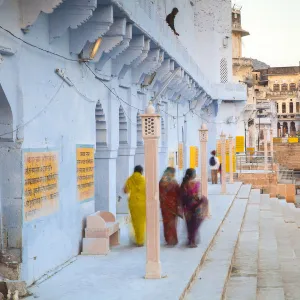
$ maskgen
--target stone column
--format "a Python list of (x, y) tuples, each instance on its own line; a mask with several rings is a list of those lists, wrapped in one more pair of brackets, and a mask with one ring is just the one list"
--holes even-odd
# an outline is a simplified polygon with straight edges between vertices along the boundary
[(146, 235), (147, 239), (147, 253), (146, 272), (145, 279), (157, 279), (161, 278), (160, 247), (160, 229), (159, 198), (158, 173), (158, 146), (160, 134), (160, 115), (155, 113), (155, 109), (150, 101), (145, 114), (141, 115), (142, 121), (142, 132), (144, 141), (145, 153), (145, 165), (146, 189), (146, 225), (147, 231)]
[(204, 124), (202, 124), (200, 131), (199, 129), (199, 133), (201, 152), (201, 179), (202, 195), (206, 197), (208, 197), (208, 183), (207, 164), (207, 150), (208, 134), (208, 130), (206, 125)]
[(270, 132), (270, 153), (272, 158), (274, 157), (274, 153), (273, 138), (273, 130), (271, 127)]
[(265, 171), (268, 170), (268, 140), (267, 138), (268, 132), (267, 128), (264, 128), (264, 167)]
[(221, 153), (222, 169), (221, 173), (222, 185), (221, 190), (222, 194), (226, 194), (226, 135), (222, 132), (220, 136), (221, 148)]
[(233, 184), (233, 138), (230, 134), (228, 138), (229, 140), (229, 161), (230, 167), (229, 165), (230, 175), (230, 184)]

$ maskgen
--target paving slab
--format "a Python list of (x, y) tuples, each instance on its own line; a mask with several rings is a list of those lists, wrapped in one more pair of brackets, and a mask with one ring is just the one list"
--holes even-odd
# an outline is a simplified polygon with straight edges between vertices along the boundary
[[(226, 187), (226, 195), (236, 195), (239, 191), (242, 186), (242, 183), (240, 182), (236, 182), (232, 184), (227, 184)], [(208, 185), (208, 195), (221, 195), (221, 186), (220, 184), (214, 185), (213, 186), (210, 182)]]
[(258, 189), (252, 189), (250, 193), (249, 202), (249, 203), (254, 204), (259, 204), (260, 202), (260, 190)]
[(236, 199), (218, 234), (215, 239), (213, 244), (200, 270), (198, 277), (194, 283), (189, 294), (187, 296), (187, 300), (217, 300), (221, 299), (224, 292), (230, 271), (232, 262), (232, 260), (243, 220), (248, 199)]
[[(113, 248), (111, 252), (106, 256), (78, 256), (76, 261), (47, 280), (29, 289), (34, 294), (26, 299), (32, 300), (38, 298), (44, 300), (62, 299), (65, 300), (79, 300), (83, 299), (94, 300), (102, 299), (113, 300), (142, 300), (160, 299), (169, 300), (179, 299), (182, 294), (189, 283), (191, 278), (207, 249), (211, 243), (225, 216), (231, 205), (235, 195), (211, 195), (210, 193), (209, 198), (212, 215), (212, 218), (203, 223), (201, 230), (201, 242), (198, 248), (194, 249), (185, 248), (186, 238), (186, 233), (185, 224), (181, 220), (178, 229), (180, 244), (174, 248), (168, 248), (164, 246), (163, 237), (161, 233), (161, 260), (163, 272), (167, 277), (159, 280), (145, 280), (143, 276), (145, 275), (146, 248), (136, 248), (130, 245), (128, 226), (123, 226), (121, 232), (121, 246)], [(234, 190), (238, 191), (242, 184), (236, 184)], [(212, 191), (210, 185), (208, 190)]]
[(283, 288), (264, 288), (258, 290), (257, 300), (285, 300), (285, 298)]
[(245, 276), (246, 277), (232, 277), (229, 282), (227, 287), (226, 296), (226, 300), (236, 300), (240, 299), (247, 300), (256, 300), (256, 295), (257, 279), (258, 278)]

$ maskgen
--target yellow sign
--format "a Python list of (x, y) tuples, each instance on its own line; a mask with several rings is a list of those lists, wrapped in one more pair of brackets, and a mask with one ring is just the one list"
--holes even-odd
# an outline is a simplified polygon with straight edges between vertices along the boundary
[(182, 170), (184, 166), (183, 147), (183, 143), (179, 143), (178, 148), (178, 166), (179, 170)]
[(293, 138), (288, 138), (288, 143), (298, 143), (298, 138), (292, 137)]
[(250, 153), (248, 154), (253, 155), (255, 152), (255, 148), (247, 148), (247, 153)]
[(35, 219), (52, 214), (57, 210), (58, 206), (59, 193), (58, 178), (58, 152), (43, 152), (43, 150), (38, 150), (38, 152), (30, 152), (24, 151), (24, 221), (29, 222)]
[(94, 147), (91, 145), (78, 145), (76, 153), (77, 163), (77, 195), (78, 201), (83, 202), (88, 201), (94, 199)]
[(190, 168), (196, 168), (198, 165), (197, 152), (198, 154), (197, 147), (193, 146), (192, 146), (190, 148)]
[(170, 152), (169, 155), (169, 164), (168, 162), (169, 167), (173, 167), (174, 169), (175, 165), (175, 159), (174, 152)]
[(196, 163), (195, 166), (198, 167), (199, 165), (199, 148), (197, 147), (195, 147), (196, 155), (195, 153), (196, 158), (195, 156)]
[[(227, 153), (226, 158), (226, 172), (229, 173), (230, 171), (230, 163), (229, 156)], [(236, 157), (237, 156), (233, 155), (233, 172), (236, 172)], [(221, 156), (217, 156), (220, 162), (221, 164), (222, 162)], [(224, 170), (224, 168), (221, 169)]]
[(216, 153), (217, 155), (221, 155), (221, 141), (219, 140), (217, 140), (217, 144)]
[(245, 151), (244, 144), (245, 143), (244, 136), (236, 136), (236, 153), (244, 152)]
[(282, 139), (280, 138), (273, 138), (273, 143), (276, 144), (274, 143), (278, 144), (276, 143), (282, 143)]

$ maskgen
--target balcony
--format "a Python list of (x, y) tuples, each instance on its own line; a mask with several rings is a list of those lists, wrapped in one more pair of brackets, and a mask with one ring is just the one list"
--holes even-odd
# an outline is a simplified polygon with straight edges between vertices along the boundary
[(260, 120), (260, 122), (258, 118), (255, 119), (255, 124), (257, 125), (261, 124), (259, 125), (270, 125), (271, 123), (271, 118), (267, 117), (261, 117)]
[(256, 109), (261, 110), (259, 109), (267, 110), (265, 109), (270, 110), (271, 110), (271, 103), (269, 102), (260, 102), (262, 103), (257, 103), (256, 105)]
[(251, 67), (253, 67), (253, 64), (251, 59), (243, 58), (233, 58), (233, 66)]
[(173, 33), (163, 18), (160, 17), (151, 1), (121, 0), (111, 0), (111, 2), (124, 12), (135, 24), (135, 26), (147, 35), (165, 51), (167, 52), (171, 59), (175, 60), (209, 95), (212, 91), (212, 85), (202, 72), (197, 64), (179, 40)]
[(276, 91), (270, 90), (268, 91), (267, 92), (267, 98), (268, 96), (273, 97), (277, 97), (279, 98), (283, 96), (288, 96), (297, 97), (298, 93), (298, 91), (297, 90), (293, 91)]
[(247, 86), (244, 84), (235, 84), (227, 83), (225, 84), (216, 84), (214, 90), (213, 98), (216, 99), (221, 99), (225, 101), (247, 101)]

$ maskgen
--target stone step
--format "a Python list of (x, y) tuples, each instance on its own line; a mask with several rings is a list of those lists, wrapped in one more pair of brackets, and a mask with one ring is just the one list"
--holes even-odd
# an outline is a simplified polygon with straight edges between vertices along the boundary
[[(300, 288), (299, 284), (300, 280), (300, 270), (298, 264), (299, 261), (296, 256), (294, 248), (296, 244), (292, 242), (293, 237), (296, 232), (297, 227), (295, 222), (286, 222), (285, 220), (288, 216), (284, 215), (281, 218), (280, 216), (274, 217), (274, 226), (276, 235), (278, 258), (280, 266), (280, 272), (282, 277), (282, 281), (284, 290), (285, 299), (290, 300), (294, 300), (299, 299), (300, 292)], [(281, 200), (279, 200), (280, 204), (284, 209), (284, 214), (289, 214), (287, 208), (286, 210), (287, 205)]]
[(237, 247), (234, 256), (230, 278), (227, 285), (225, 299), (230, 300), (242, 299), (245, 300), (255, 300), (257, 292), (257, 278), (258, 270), (257, 265), (258, 255), (259, 233), (260, 193), (259, 189), (250, 192), (250, 198), (248, 204)]
[(285, 199), (281, 199), (279, 200), (278, 200), (281, 206), (282, 211), (282, 215), (285, 222), (288, 223), (295, 223), (294, 215), (293, 215), (292, 211), (289, 206)]
[(237, 198), (242, 199), (249, 199), (250, 194), (251, 190), (251, 185), (249, 184), (246, 184), (242, 185), (238, 193)]
[(265, 195), (262, 195), (260, 214), (259, 250), (258, 272), (257, 291), (257, 300), (274, 300), (284, 300), (284, 292), (277, 250), (277, 244), (273, 218), (273, 210), (278, 213), (278, 203), (276, 203), (277, 199), (269, 198)]
[(200, 300), (219, 300), (223, 298), (227, 281), (229, 277), (233, 256), (244, 217), (248, 199), (236, 199), (224, 222), (215, 238), (214, 242), (205, 259), (198, 275), (191, 289), (186, 298), (186, 299), (191, 300), (195, 299)]
[(294, 204), (292, 203), (288, 203), (288, 205), (293, 215), (295, 221), (298, 228), (300, 228), (300, 208), (296, 208)]

